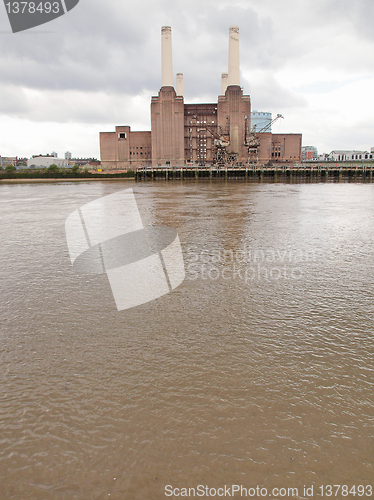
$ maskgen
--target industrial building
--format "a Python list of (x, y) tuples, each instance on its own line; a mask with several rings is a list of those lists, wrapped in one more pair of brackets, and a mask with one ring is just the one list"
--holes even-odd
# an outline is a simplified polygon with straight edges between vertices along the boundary
[[(59, 167), (65, 167), (65, 168), (69, 167), (69, 160), (65, 159), (61, 159), (57, 158), (57, 153), (52, 153), (52, 155), (36, 155), (31, 158), (27, 160), (27, 168), (34, 167), (46, 168), (53, 164)], [(53, 155), (56, 154), (56, 156)]]
[(130, 126), (117, 126), (114, 132), (100, 132), (101, 165), (105, 169), (135, 169), (139, 167), (158, 166), (208, 165), (215, 164), (246, 165), (256, 163), (296, 163), (301, 161), (301, 134), (271, 134), (272, 121), (265, 117), (268, 128), (260, 130), (251, 128), (251, 100), (249, 95), (245, 95), (240, 85), (239, 71), (239, 29), (236, 25), (229, 28), (229, 45), (228, 72), (221, 75), (221, 92), (216, 103), (185, 104), (183, 93), (183, 74), (177, 73), (175, 89), (173, 78), (171, 27), (165, 25), (161, 30), (161, 87), (157, 95), (151, 98), (151, 131), (140, 132), (131, 130)]

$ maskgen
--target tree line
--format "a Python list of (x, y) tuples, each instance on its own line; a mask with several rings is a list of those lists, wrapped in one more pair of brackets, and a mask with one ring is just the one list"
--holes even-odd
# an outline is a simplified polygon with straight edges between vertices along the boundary
[(59, 168), (55, 163), (46, 168), (18, 170), (14, 165), (9, 164), (5, 166), (5, 168), (0, 167), (0, 179), (18, 178), (22, 179), (33, 178), (76, 178), (115, 177), (126, 177), (124, 178), (134, 177), (134, 172), (130, 170), (125, 173), (93, 173), (88, 171), (86, 166), (83, 170), (78, 164), (70, 168)]

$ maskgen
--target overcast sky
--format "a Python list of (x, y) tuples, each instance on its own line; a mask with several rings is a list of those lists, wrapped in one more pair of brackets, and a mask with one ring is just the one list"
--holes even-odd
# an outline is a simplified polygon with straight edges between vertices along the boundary
[(220, 89), (220, 74), (228, 70), (228, 25), (237, 24), (240, 30), (241, 85), (245, 94), (251, 94), (252, 110), (281, 113), (285, 117), (274, 125), (273, 132), (303, 133), (303, 145), (315, 145), (321, 154), (336, 149), (367, 150), (374, 146), (374, 0), (368, 0), (188, 0), (136, 0), (80, 0), (79, 4), (67, 14), (49, 23), (27, 31), (12, 34), (4, 6), (0, 5), (0, 156), (26, 156), (57, 151), (61, 158), (68, 149), (75, 156), (99, 156), (99, 131), (113, 131), (116, 125), (130, 125), (133, 130), (150, 130), (150, 97), (157, 94), (160, 86), (161, 26), (169, 24), (172, 28), (174, 74), (181, 71), (184, 75), (185, 102), (216, 102)]

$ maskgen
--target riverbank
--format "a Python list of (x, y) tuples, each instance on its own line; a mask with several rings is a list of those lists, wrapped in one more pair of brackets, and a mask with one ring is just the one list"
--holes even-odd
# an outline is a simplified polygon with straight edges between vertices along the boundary
[(91, 177), (83, 178), (22, 178), (16, 178), (0, 179), (0, 184), (37, 183), (53, 183), (76, 182), (80, 182), (103, 181), (134, 181), (136, 177), (106, 177), (99, 177), (89, 178)]

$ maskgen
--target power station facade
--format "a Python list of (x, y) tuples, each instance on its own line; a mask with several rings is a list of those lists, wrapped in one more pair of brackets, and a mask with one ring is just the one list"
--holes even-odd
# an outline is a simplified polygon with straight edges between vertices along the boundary
[(183, 93), (183, 74), (177, 73), (175, 89), (173, 83), (172, 44), (171, 29), (168, 25), (161, 29), (161, 63), (162, 83), (157, 96), (151, 98), (151, 131), (131, 131), (130, 126), (117, 126), (114, 132), (100, 132), (100, 140), (101, 162), (104, 169), (135, 169), (139, 167), (196, 165), (227, 164), (246, 165), (254, 161), (249, 155), (249, 144), (257, 141), (256, 160), (260, 163), (295, 163), (301, 161), (301, 134), (274, 134), (259, 130), (255, 140), (251, 126), (251, 101), (249, 95), (244, 95), (240, 86), (239, 69), (239, 29), (236, 25), (229, 28), (229, 54), (228, 73), (221, 73), (221, 92), (216, 103), (194, 104), (185, 104)]

